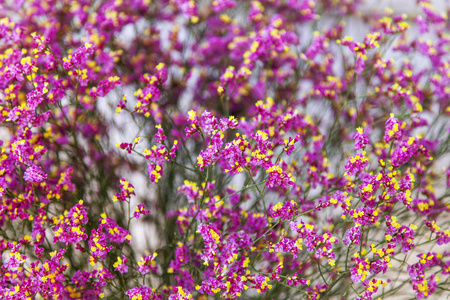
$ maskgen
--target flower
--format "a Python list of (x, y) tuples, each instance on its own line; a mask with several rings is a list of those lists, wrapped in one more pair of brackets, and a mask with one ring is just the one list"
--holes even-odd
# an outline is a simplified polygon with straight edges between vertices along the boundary
[(24, 174), (24, 179), (29, 182), (32, 183), (39, 183), (43, 181), (43, 180), (47, 178), (47, 176), (42, 169), (38, 166), (32, 166), (28, 168), (27, 168)]

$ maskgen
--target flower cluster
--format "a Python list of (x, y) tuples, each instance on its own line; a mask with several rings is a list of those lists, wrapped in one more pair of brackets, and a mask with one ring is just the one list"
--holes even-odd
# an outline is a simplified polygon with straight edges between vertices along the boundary
[(414, 244), (413, 242), (414, 240), (415, 230), (418, 227), (413, 224), (408, 225), (410, 226), (402, 226), (396, 222), (396, 217), (385, 216), (387, 228), (385, 235), (385, 239), (390, 247), (394, 248), (398, 245), (401, 245), (403, 253), (408, 253), (412, 248)]
[(134, 188), (135, 187), (123, 178), (120, 181), (120, 185), (121, 191), (117, 193), (113, 196), (113, 201), (119, 201), (117, 200), (124, 201), (129, 201), (129, 200), (131, 197), (131, 195), (135, 195)]
[(53, 220), (55, 226), (53, 229), (55, 232), (53, 239), (54, 243), (58, 242), (71, 243), (77, 243), (87, 238), (87, 234), (85, 233), (85, 229), (80, 226), (87, 223), (88, 221), (86, 209), (83, 205), (83, 201), (81, 199), (78, 204), (71, 208), (69, 211), (65, 211), (64, 215), (60, 215), (58, 219), (56, 216)]
[(258, 298), (265, 299), (330, 299), (335, 298), (367, 300), (404, 295), (409, 298), (444, 298), (450, 287), (450, 253), (443, 248), (450, 243), (448, 220), (450, 189), (450, 61), (449, 10), (438, 1), (417, 0), (408, 15), (381, 5), (374, 7), (362, 0), (210, 1), (178, 0), (105, 0), (43, 1), (0, 1), (0, 299), (73, 299), (128, 298), (133, 300), (220, 299)]

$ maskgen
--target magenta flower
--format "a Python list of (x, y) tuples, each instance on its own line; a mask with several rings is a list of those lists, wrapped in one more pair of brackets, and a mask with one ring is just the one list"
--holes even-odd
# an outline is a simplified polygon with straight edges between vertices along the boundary
[(28, 167), (24, 173), (24, 179), (29, 182), (32, 183), (39, 183), (43, 181), (43, 180), (47, 178), (47, 174), (45, 174), (43, 170), (38, 166), (30, 166), (32, 167)]

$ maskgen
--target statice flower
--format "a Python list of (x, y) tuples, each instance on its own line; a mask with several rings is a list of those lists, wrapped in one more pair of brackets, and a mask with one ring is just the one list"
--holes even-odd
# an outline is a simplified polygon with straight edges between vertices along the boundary
[(289, 200), (291, 201), (286, 201), (284, 204), (280, 202), (273, 206), (272, 209), (272, 218), (279, 217), (283, 220), (288, 220), (293, 218), (291, 217), (298, 215), (298, 209), (297, 205), (294, 200)]
[(215, 12), (217, 13), (221, 11), (226, 9), (230, 9), (236, 6), (237, 4), (235, 1), (231, 0), (223, 0), (221, 1), (213, 1), (212, 7), (214, 11)]
[(16, 245), (12, 250), (9, 255), (10, 257), (6, 259), (2, 267), (3, 270), (8, 269), (17, 268), (26, 261), (27, 257), (27, 256), (20, 253), (19, 251), (20, 245)]
[(356, 226), (347, 230), (343, 240), (342, 239), (343, 244), (348, 246), (349, 245), (352, 243), (359, 245), (360, 243), (361, 232), (361, 228), (360, 226)]
[(365, 157), (366, 153), (365, 151), (362, 151), (362, 154), (357, 154), (349, 159), (346, 165), (345, 166), (346, 174), (350, 175), (350, 176), (360, 172), (361, 171), (367, 166), (368, 166), (369, 162), (367, 158)]
[(94, 53), (94, 47), (92, 44), (86, 43), (84, 45), (71, 54), (66, 57), (63, 58), (63, 65), (65, 69), (71, 69), (76, 67), (84, 63), (87, 58)]
[(414, 247), (414, 243), (415, 230), (418, 227), (411, 223), (408, 227), (400, 225), (396, 222), (397, 218), (395, 216), (389, 217), (390, 216), (385, 216), (386, 223), (387, 227), (385, 235), (385, 239), (392, 248), (396, 247), (397, 245), (401, 245), (403, 253), (407, 253)]
[(93, 229), (91, 233), (91, 236), (88, 243), (91, 251), (91, 255), (89, 259), (89, 264), (93, 265), (97, 262), (106, 259), (106, 254), (114, 248), (112, 245), (107, 245), (105, 232), (104, 234), (103, 229), (103, 228), (102, 224), (100, 224), (98, 229)]
[(219, 246), (220, 240), (220, 236), (212, 226), (208, 224), (204, 224), (200, 223), (198, 227), (198, 231), (201, 235), (205, 243), (205, 247), (204, 251), (200, 255), (206, 266), (210, 261), (214, 260), (214, 257), (217, 253)]
[(370, 263), (368, 259), (369, 258), (361, 258), (359, 254), (360, 253), (355, 253), (354, 256), (355, 265), (354, 267), (350, 269), (351, 277), (352, 281), (355, 283), (363, 282), (365, 281), (367, 276), (369, 276)]
[(357, 208), (353, 210), (350, 210), (350, 216), (351, 214), (354, 218), (354, 222), (357, 226), (366, 225), (370, 226), (374, 224), (378, 219), (379, 217), (380, 209), (377, 209), (366, 207), (362, 208)]
[(68, 211), (64, 211), (64, 215), (60, 215), (59, 218), (54, 217), (53, 222), (55, 224), (53, 242), (62, 242), (67, 244), (72, 243), (77, 243), (88, 238), (85, 232), (85, 228), (82, 227), (83, 224), (87, 224), (88, 220), (87, 214), (86, 207), (83, 206), (83, 202), (81, 199), (78, 204), (77, 204)]
[(134, 218), (139, 219), (142, 215), (146, 215), (150, 214), (150, 212), (149, 210), (145, 210), (145, 204), (139, 204), (139, 206), (138, 204), (134, 213), (133, 212), (133, 217), (136, 217)]
[(157, 183), (161, 178), (163, 174), (163, 169), (160, 165), (152, 163), (148, 163), (147, 166), (148, 175), (152, 182)]
[(418, 153), (419, 147), (419, 138), (415, 137), (411, 137), (406, 140), (404, 140), (399, 148), (395, 149), (393, 153), (391, 158), (391, 162), (393, 166), (397, 167), (408, 162), (410, 158)]
[(407, 123), (401, 122), (396, 118), (395, 119), (394, 114), (391, 114), (390, 118), (386, 121), (385, 128), (384, 141), (389, 142), (392, 140), (401, 140), (401, 139), (403, 135), (403, 131), (406, 124)]
[(270, 280), (270, 278), (260, 274), (255, 277), (255, 279), (254, 288), (258, 290), (256, 291), (259, 293), (263, 293), (272, 288), (272, 285), (268, 283)]
[(431, 221), (431, 222), (424, 220), (425, 225), (430, 228), (430, 231), (434, 233), (436, 233), (437, 239), (436, 243), (439, 245), (442, 245), (450, 243), (450, 231), (448, 230), (441, 230), (440, 226), (437, 225), (435, 220)]
[(366, 299), (372, 299), (372, 295), (374, 295), (378, 290), (380, 286), (384, 287), (388, 284), (389, 280), (386, 282), (382, 280), (374, 278), (369, 281), (366, 281), (361, 284), (365, 287), (366, 287), (366, 290), (364, 292), (364, 298), (358, 298), (358, 300), (361, 299), (361, 300)]
[(161, 124), (159, 124), (154, 127), (157, 129), (157, 132), (154, 137), (156, 142), (160, 144), (164, 144), (164, 140), (165, 141), (167, 137), (164, 134), (164, 130), (162, 128)]
[(168, 299), (171, 300), (186, 300), (193, 299), (192, 295), (188, 292), (187, 292), (180, 286), (179, 286), (174, 290), (176, 291), (175, 293), (170, 295)]
[(201, 197), (203, 193), (199, 188), (195, 182), (190, 182), (192, 181), (185, 180), (183, 185), (178, 188), (178, 193), (180, 194), (184, 194), (190, 203), (193, 203)]
[(155, 273), (156, 273), (157, 269), (156, 263), (155, 263), (154, 259), (156, 258), (157, 254), (155, 251), (153, 254), (149, 254), (142, 257), (140, 261), (138, 261), (138, 266), (137, 270), (142, 274), (144, 275), (150, 272)]
[(244, 172), (245, 167), (247, 162), (245, 154), (245, 150), (250, 148), (250, 144), (247, 139), (247, 135), (241, 135), (237, 132), (236, 137), (233, 141), (226, 144), (222, 153), (223, 157), (227, 162), (229, 166), (224, 171), (232, 175)]
[(273, 246), (273, 250), (276, 252), (288, 252), (292, 254), (294, 259), (297, 258), (297, 253), (298, 255), (299, 250), (302, 250), (301, 239), (294, 241), (295, 240), (289, 238), (283, 237), (278, 243)]
[(437, 285), (437, 281), (434, 274), (427, 279), (425, 276), (425, 269), (433, 267), (440, 264), (439, 260), (436, 253), (425, 253), (417, 255), (420, 261), (407, 267), (407, 271), (411, 278), (411, 282), (416, 293), (418, 299), (427, 297), (431, 295), (435, 292)]
[(215, 278), (210, 278), (206, 280), (203, 281), (201, 286), (196, 286), (196, 290), (198, 290), (201, 294), (205, 294), (211, 295), (216, 294), (223, 290), (227, 289), (226, 285), (221, 281)]
[(146, 286), (142, 286), (138, 287), (135, 287), (127, 291), (126, 293), (131, 300), (159, 300), (163, 298), (163, 296), (158, 294), (154, 293), (152, 289)]
[(363, 128), (359, 127), (358, 129), (357, 127), (357, 132), (355, 135), (354, 140), (354, 147), (355, 151), (358, 151), (360, 149), (364, 149), (369, 142), (369, 138), (367, 134), (368, 133), (365, 133)]
[(43, 180), (47, 178), (47, 174), (45, 174), (43, 170), (38, 166), (33, 165), (33, 166), (27, 168), (25, 172), (24, 173), (24, 179), (29, 182), (32, 183), (39, 183), (43, 181)]
[(300, 275), (298, 273), (294, 273), (292, 276), (288, 276), (287, 281), (286, 279), (286, 284), (290, 286), (306, 285), (309, 286), (311, 282), (310, 280), (297, 277)]
[(127, 259), (124, 254), (121, 258), (120, 255), (117, 259), (117, 261), (113, 264), (114, 270), (119, 272), (122, 273), (127, 273), (128, 271), (128, 266), (126, 265), (127, 261)]
[(125, 201), (129, 201), (132, 195), (135, 195), (134, 188), (134, 186), (126, 180), (124, 179), (126, 178), (122, 178), (120, 181), (120, 186), (121, 191), (115, 194), (112, 199), (114, 202), (119, 200), (125, 202)]
[(283, 188), (287, 188), (292, 185), (294, 185), (295, 178), (289, 173), (283, 172), (283, 171), (280, 166), (276, 165), (274, 165), (265, 171), (267, 172), (265, 173), (269, 173), (268, 179), (267, 184), (266, 182), (267, 187), (276, 187), (280, 186)]
[(113, 219), (109, 218), (107, 218), (105, 214), (102, 214), (101, 224), (104, 229), (105, 229), (108, 242), (116, 243), (119, 244), (125, 242), (130, 243), (131, 237), (130, 232), (127, 230), (117, 225), (117, 224)]
[(443, 266), (442, 264), (442, 274), (445, 275), (450, 275), (450, 261), (446, 262)]
[(90, 96), (95, 100), (99, 97), (103, 97), (105, 96), (118, 85), (122, 84), (121, 83), (120, 78), (117, 76), (112, 76), (107, 79), (100, 81), (97, 87), (92, 87), (90, 92)]

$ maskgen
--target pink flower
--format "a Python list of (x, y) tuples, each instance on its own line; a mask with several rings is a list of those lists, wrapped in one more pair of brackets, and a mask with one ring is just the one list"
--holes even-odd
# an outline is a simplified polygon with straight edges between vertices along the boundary
[(38, 166), (33, 165), (35, 166), (28, 167), (24, 173), (24, 179), (29, 182), (32, 183), (39, 183), (43, 181), (43, 180), (47, 178), (47, 174), (45, 174), (43, 170)]

